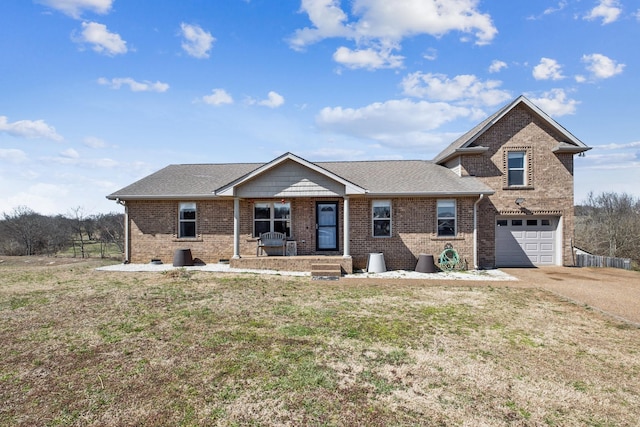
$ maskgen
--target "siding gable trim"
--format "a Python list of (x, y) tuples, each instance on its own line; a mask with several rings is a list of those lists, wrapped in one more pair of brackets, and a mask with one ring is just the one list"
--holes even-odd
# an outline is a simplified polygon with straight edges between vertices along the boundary
[(344, 185), (345, 189), (345, 195), (366, 194), (367, 190), (315, 164), (305, 160), (289, 152), (263, 165), (252, 172), (214, 191), (213, 194), (217, 196), (235, 196), (237, 191), (238, 187), (275, 168), (287, 161), (293, 161), (330, 179)]

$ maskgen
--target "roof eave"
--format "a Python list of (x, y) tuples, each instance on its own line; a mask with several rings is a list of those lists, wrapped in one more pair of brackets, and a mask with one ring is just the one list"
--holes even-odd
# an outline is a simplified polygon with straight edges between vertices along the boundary
[(478, 146), (473, 147), (468, 147), (458, 148), (448, 155), (437, 161), (438, 164), (442, 164), (447, 162), (457, 157), (464, 155), (473, 155), (482, 154), (488, 151), (490, 147)]
[(452, 192), (442, 191), (420, 192), (406, 192), (384, 193), (368, 193), (367, 196), (372, 197), (386, 197), (390, 198), (397, 197), (441, 197), (445, 196), (454, 197), (466, 197), (470, 196), (491, 195), (495, 194), (495, 190), (487, 190), (485, 191), (466, 191)]
[(563, 146), (559, 145), (552, 149), (552, 152), (557, 153), (564, 153), (577, 154), (582, 153), (588, 151), (592, 149), (592, 147)]
[(220, 198), (215, 195), (209, 194), (195, 194), (173, 195), (124, 195), (112, 194), (105, 197), (109, 200), (119, 200), (123, 201), (134, 200), (200, 200), (215, 199)]

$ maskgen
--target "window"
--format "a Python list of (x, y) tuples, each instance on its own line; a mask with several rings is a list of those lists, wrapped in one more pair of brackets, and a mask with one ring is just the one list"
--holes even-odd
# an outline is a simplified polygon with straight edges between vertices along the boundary
[(523, 225), (523, 221), (521, 220), (512, 220), (512, 226), (521, 226)]
[(508, 220), (504, 219), (498, 219), (497, 222), (497, 226), (500, 227), (507, 226), (508, 224)]
[(190, 202), (192, 203), (180, 203), (179, 208), (179, 231), (178, 238), (196, 238), (196, 203)]
[(526, 223), (527, 226), (536, 226), (538, 225), (538, 221), (534, 219), (535, 220), (527, 220)]
[(456, 236), (456, 204), (455, 200), (437, 200), (437, 236)]
[(509, 152), (507, 161), (508, 171), (508, 186), (521, 186), (525, 185), (525, 152), (519, 151), (515, 151), (513, 152)]
[(391, 237), (391, 201), (386, 200), (384, 201), (373, 201), (372, 211), (373, 229), (373, 237)]
[(258, 202), (254, 204), (254, 237), (259, 237), (261, 233), (270, 232), (279, 232), (284, 233), (287, 237), (291, 237), (291, 208), (289, 202)]
[(541, 221), (541, 225), (544, 226), (550, 226), (550, 220), (548, 219), (542, 219)]

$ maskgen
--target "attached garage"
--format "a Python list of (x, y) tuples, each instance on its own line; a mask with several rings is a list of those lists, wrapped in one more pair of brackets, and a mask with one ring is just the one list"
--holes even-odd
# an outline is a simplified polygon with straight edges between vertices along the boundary
[(541, 265), (556, 265), (561, 257), (557, 254), (561, 245), (557, 242), (559, 218), (555, 217), (545, 217), (531, 216), (514, 218), (500, 217), (496, 219), (496, 266), (501, 267), (521, 267)]

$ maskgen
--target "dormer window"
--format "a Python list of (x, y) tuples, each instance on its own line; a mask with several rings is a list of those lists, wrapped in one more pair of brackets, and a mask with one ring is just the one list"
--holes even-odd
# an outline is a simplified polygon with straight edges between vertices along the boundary
[(508, 153), (507, 166), (508, 170), (507, 172), (508, 186), (522, 186), (526, 185), (525, 178), (526, 176), (525, 171), (525, 167), (526, 151), (510, 151)]

